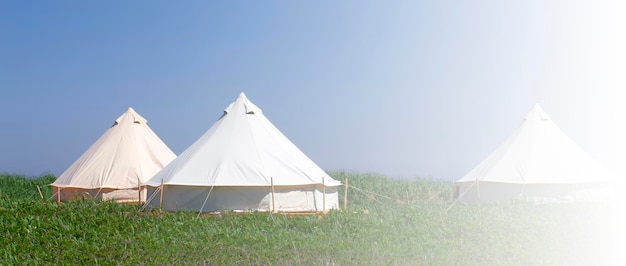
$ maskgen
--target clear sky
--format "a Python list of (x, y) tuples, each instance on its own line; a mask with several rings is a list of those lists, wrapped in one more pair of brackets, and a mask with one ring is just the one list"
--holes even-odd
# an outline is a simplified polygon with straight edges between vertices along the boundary
[(250, 1), (2, 1), (0, 7), (0, 172), (34, 175), (45, 173), (61, 174), (130, 106), (149, 120), (148, 124), (177, 155), (194, 142), (220, 117), (223, 109), (243, 91), (281, 131), (324, 170), (372, 171), (395, 177), (437, 178), (451, 181), (462, 177), (499, 145), (513, 131), (536, 101), (575, 142), (609, 169), (626, 175), (626, 78), (626, 4), (618, 0), (576, 1), (410, 1), (288, 1), (272, 2)]

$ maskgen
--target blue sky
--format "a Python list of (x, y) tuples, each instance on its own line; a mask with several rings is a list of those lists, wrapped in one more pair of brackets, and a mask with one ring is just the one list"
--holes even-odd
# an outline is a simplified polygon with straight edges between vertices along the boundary
[(50, 172), (58, 176), (76, 159), (130, 106), (149, 120), (149, 125), (177, 155), (205, 132), (220, 116), (223, 109), (243, 91), (290, 140), (326, 170), (373, 171), (396, 177), (421, 177), (454, 180), (461, 177), (490, 153), (513, 131), (535, 102), (539, 102), (559, 126), (585, 150), (614, 172), (626, 174), (622, 163), (626, 158), (626, 22), (620, 15), (626, 13), (626, 6), (618, 1), (491, 1), (334, 1), (330, 2), (184, 1), (175, 3), (152, 1), (119, 1), (99, 2), (43, 1), (36, 3), (0, 2), (0, 124), (0, 172), (34, 175)]

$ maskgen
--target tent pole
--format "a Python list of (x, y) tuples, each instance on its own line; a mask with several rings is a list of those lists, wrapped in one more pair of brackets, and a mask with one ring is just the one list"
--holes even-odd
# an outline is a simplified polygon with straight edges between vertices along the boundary
[(57, 187), (57, 202), (60, 202), (60, 187)]
[(273, 177), (271, 177), (271, 191), (272, 195), (271, 196), (272, 202), (272, 206), (271, 210), (273, 213), (276, 212), (275, 205), (275, 194), (274, 196), (275, 192), (274, 187)]
[(345, 179), (344, 192), (344, 209), (347, 209), (347, 200), (348, 196), (347, 198), (348, 188), (348, 178)]
[(322, 186), (323, 192), (323, 211), (325, 214), (326, 210), (326, 195), (325, 182), (325, 178), (323, 175), (322, 179), (322, 183), (323, 187)]
[(162, 203), (163, 195), (164, 183), (164, 179), (162, 178), (161, 186), (160, 189), (160, 193), (159, 208), (162, 209)]
[(200, 209), (196, 218), (199, 218), (202, 212), (209, 197), (214, 187), (214, 185), (212, 185)]
[(480, 194), (479, 183), (477, 179), (476, 180), (476, 186), (477, 200), (480, 201)]
[(140, 182), (139, 177), (137, 177), (138, 183), (138, 204), (142, 205), (141, 204), (141, 186)]
[(406, 204), (409, 204), (410, 202), (409, 192), (407, 188), (406, 195)]
[(37, 185), (37, 189), (40, 196), (42, 200), (43, 203), (45, 201), (42, 194), (40, 187)]

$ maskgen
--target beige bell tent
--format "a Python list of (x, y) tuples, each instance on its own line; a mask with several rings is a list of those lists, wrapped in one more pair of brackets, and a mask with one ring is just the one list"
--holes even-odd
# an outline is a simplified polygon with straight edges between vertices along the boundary
[(148, 181), (148, 206), (157, 207), (161, 206), (168, 210), (193, 210), (204, 212), (227, 210), (244, 211), (280, 211), (284, 212), (321, 211), (338, 208), (338, 199), (337, 188), (340, 184), (321, 169), (280, 132), (263, 114), (261, 110), (247, 99), (242, 92), (237, 99), (225, 109), (220, 119), (205, 133), (166, 167)]
[(466, 175), (455, 183), (455, 194), (460, 202), (495, 202), (518, 198), (542, 202), (549, 201), (603, 201), (610, 200), (615, 196), (613, 188), (615, 180), (614, 175), (604, 168), (580, 148), (557, 127), (537, 103), (510, 137), (490, 155)]
[(110, 128), (90, 147), (52, 184), (53, 190), (53, 198), (61, 201), (87, 197), (92, 198), (100, 198), (104, 200), (115, 200), (119, 202), (130, 202), (145, 201), (146, 195), (144, 182), (173, 160), (176, 156), (147, 125), (147, 120), (135, 112), (131, 107), (126, 112), (118, 118)]

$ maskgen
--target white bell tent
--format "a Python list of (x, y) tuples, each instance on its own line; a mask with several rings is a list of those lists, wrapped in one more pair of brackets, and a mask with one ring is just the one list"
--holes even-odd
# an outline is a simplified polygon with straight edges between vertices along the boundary
[(62, 174), (51, 185), (53, 189), (53, 198), (61, 201), (87, 197), (100, 198), (104, 200), (115, 200), (119, 202), (132, 202), (145, 201), (146, 195), (144, 182), (173, 160), (176, 156), (147, 125), (147, 120), (135, 112), (132, 108), (128, 108), (100, 138), (93, 144)]
[(548, 115), (536, 104), (520, 125), (508, 139), (483, 161), (466, 175), (455, 183), (455, 193), (459, 202), (498, 202), (516, 198), (543, 202), (596, 201), (604, 201), (613, 199), (615, 176), (603, 167), (571, 140), (561, 129), (556, 126)]
[(225, 210), (244, 211), (279, 211), (283, 212), (320, 211), (338, 208), (338, 198), (337, 187), (341, 184), (321, 169), (280, 132), (263, 114), (261, 110), (251, 103), (242, 92), (235, 101), (227, 107), (219, 120), (205, 133), (166, 167), (148, 181), (148, 206), (161, 207), (167, 210), (195, 210), (201, 212), (208, 212)]

